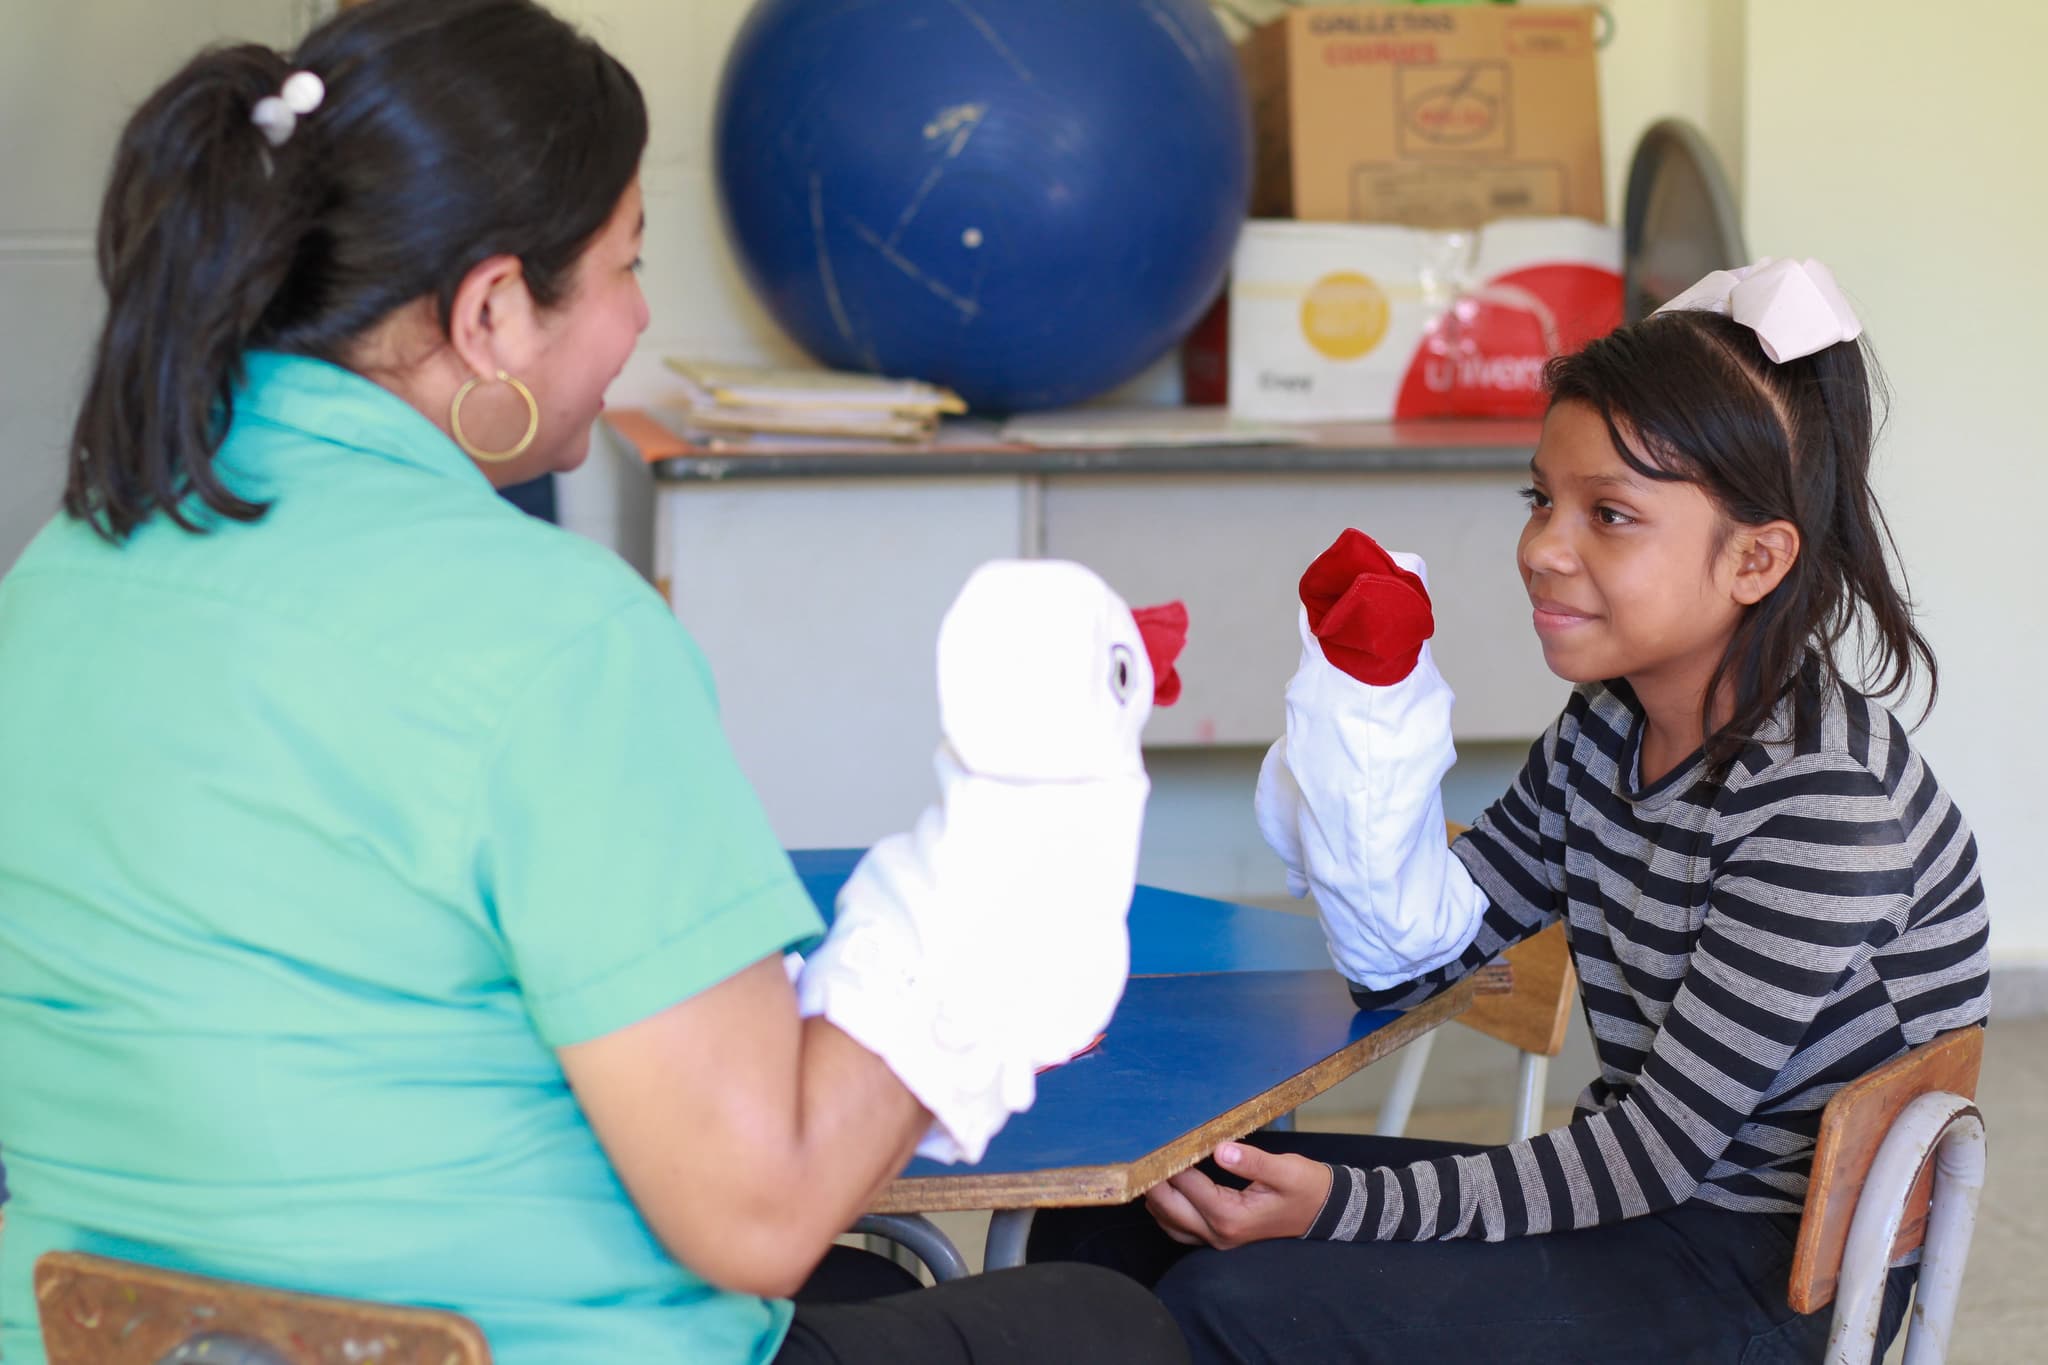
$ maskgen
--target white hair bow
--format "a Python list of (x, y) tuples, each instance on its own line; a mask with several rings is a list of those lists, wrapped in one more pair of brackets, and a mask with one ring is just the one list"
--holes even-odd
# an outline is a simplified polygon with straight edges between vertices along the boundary
[(1819, 261), (1764, 258), (1749, 266), (1712, 272), (1655, 311), (1700, 310), (1722, 314), (1752, 329), (1772, 362), (1780, 362), (1812, 354), (1838, 342), (1854, 340), (1861, 334), (1861, 323), (1827, 267)]
[(263, 97), (252, 108), (251, 121), (262, 133), (271, 147), (282, 146), (292, 135), (298, 118), (316, 110), (324, 99), (325, 87), (320, 77), (309, 71), (302, 70), (291, 73), (284, 81), (279, 94)]

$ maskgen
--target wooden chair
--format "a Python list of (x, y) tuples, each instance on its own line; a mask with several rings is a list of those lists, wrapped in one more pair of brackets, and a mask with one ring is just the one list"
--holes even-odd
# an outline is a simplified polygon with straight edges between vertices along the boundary
[(1792, 1271), (1789, 1300), (1796, 1312), (1815, 1312), (1833, 1302), (1835, 1311), (1825, 1359), (1831, 1365), (1867, 1365), (1874, 1353), (1888, 1265), (1917, 1246), (1922, 1256), (1914, 1305), (1906, 1324), (1905, 1365), (1935, 1365), (1944, 1360), (1985, 1174), (1985, 1127), (1974, 1101), (1982, 1054), (1984, 1029), (1968, 1026), (1941, 1036), (1842, 1088), (1829, 1102), (1824, 1113)]
[(34, 1287), (49, 1365), (379, 1365), (488, 1365), (492, 1356), (478, 1325), (456, 1313), (270, 1289), (77, 1253), (53, 1252), (38, 1258)]
[[(1577, 980), (1561, 922), (1508, 949), (1503, 958), (1511, 966), (1511, 987), (1506, 994), (1481, 996), (1456, 1022), (1510, 1044), (1517, 1052), (1516, 1095), (1508, 1140), (1527, 1138), (1542, 1130), (1543, 1097), (1549, 1060), (1562, 1050), (1577, 991)], [(1435, 1037), (1433, 1030), (1401, 1050), (1390, 1092), (1381, 1107), (1374, 1131), (1383, 1136), (1399, 1136), (1405, 1131)], [(1446, 834), (1453, 841), (1466, 827), (1452, 822)]]

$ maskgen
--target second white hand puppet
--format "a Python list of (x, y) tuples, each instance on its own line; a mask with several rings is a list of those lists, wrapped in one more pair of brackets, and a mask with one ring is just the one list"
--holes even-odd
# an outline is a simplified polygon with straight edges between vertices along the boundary
[(1140, 613), (1156, 624), (1149, 640), (1132, 611), (1098, 576), (1080, 565), (1061, 561), (998, 561), (976, 569), (943, 620), (936, 649), (942, 739), (935, 761), (941, 795), (909, 832), (883, 838), (863, 857), (839, 895), (832, 931), (801, 968), (796, 987), (804, 1016), (823, 1015), (887, 1064), (935, 1118), (918, 1153), (944, 1161), (976, 1161), (1009, 1116), (1031, 1106), (1037, 1070), (1070, 1059), (1102, 1033), (1122, 994), (1130, 963), (1127, 926), (1148, 789), (1139, 737), (1155, 701), (1155, 650), (1162, 702), (1178, 687), (1170, 666), (1187, 618), (1177, 604)]
[(1375, 991), (1407, 982), (1455, 958), (1474, 938), (1487, 902), (1461, 861), (1447, 848), (1440, 785), (1455, 756), (1449, 724), (1454, 695), (1435, 667), (1427, 643), (1435, 625), (1420, 557), (1388, 553), (1363, 533), (1350, 528), (1308, 568), (1300, 583), (1302, 660), (1286, 691), (1286, 733), (1266, 753), (1254, 803), (1262, 835), (1287, 866), (1290, 893), (1314, 896), (1335, 965), (1348, 980)]

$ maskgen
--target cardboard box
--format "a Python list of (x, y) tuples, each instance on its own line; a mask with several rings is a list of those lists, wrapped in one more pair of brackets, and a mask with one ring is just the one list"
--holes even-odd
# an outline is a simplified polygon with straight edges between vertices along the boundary
[(1541, 373), (1546, 362), (1614, 329), (1622, 319), (1619, 231), (1574, 218), (1499, 221), (1475, 232), (1425, 230), (1397, 226), (1256, 220), (1248, 224), (1236, 250), (1228, 299), (1228, 390), (1231, 413), (1248, 419), (1322, 421), (1433, 417), (1535, 417), (1546, 409)]
[(1318, 221), (1388, 222), (1423, 227), (1475, 227), (1498, 218), (1565, 215), (1605, 222), (1593, 6), (1478, 5), (1303, 8), (1263, 26), (1246, 38), (1239, 51), (1254, 108), (1258, 146), (1253, 211), (1257, 216)]

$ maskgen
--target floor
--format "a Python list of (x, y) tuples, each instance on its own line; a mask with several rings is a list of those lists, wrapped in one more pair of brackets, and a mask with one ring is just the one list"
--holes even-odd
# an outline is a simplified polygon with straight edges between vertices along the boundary
[[(2048, 1360), (2048, 1274), (2043, 1274), (2044, 1228), (2048, 1228), (2048, 1016), (1996, 1021), (1989, 1031), (1979, 1095), (1989, 1133), (1987, 1186), (1966, 1273), (1962, 1304), (1947, 1358), (1949, 1365), (2031, 1365)], [(1506, 1106), (1429, 1107), (1428, 1081), (1409, 1125), (1411, 1135), (1470, 1141), (1496, 1141), (1509, 1125)], [(986, 1215), (961, 1214), (936, 1216), (978, 1270)], [(1371, 1131), (1372, 1113), (1319, 1110), (1304, 1115), (1303, 1127), (1339, 1131)], [(1569, 1108), (1556, 1106), (1546, 1116), (1554, 1123), (1568, 1118)], [(1887, 1365), (1903, 1360), (1902, 1344), (1895, 1344)]]

